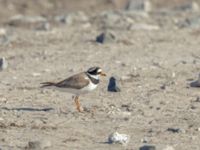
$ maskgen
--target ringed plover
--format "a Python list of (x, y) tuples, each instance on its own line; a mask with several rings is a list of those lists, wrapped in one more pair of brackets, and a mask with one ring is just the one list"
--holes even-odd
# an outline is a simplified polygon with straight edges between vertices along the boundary
[(64, 91), (71, 93), (75, 95), (74, 100), (76, 105), (76, 109), (80, 112), (81, 112), (81, 106), (79, 101), (79, 97), (81, 94), (85, 94), (95, 89), (98, 85), (100, 81), (99, 77), (102, 76), (106, 76), (106, 74), (101, 71), (103, 70), (99, 67), (92, 67), (87, 70), (87, 71), (76, 74), (66, 79), (59, 82), (45, 82), (40, 84), (44, 84), (40, 87), (45, 88), (54, 88), (59, 90)]

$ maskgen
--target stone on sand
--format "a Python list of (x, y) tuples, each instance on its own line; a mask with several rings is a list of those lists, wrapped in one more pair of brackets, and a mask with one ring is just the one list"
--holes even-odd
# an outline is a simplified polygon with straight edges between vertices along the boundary
[(44, 22), (47, 22), (47, 19), (45, 17), (39, 16), (30, 16), (20, 15), (16, 15), (12, 17), (11, 17), (8, 23), (9, 25), (17, 27), (29, 27), (38, 26), (36, 25), (40, 24)]
[(141, 11), (150, 12), (152, 9), (152, 5), (150, 1), (151, 0), (129, 0), (127, 4), (126, 9), (130, 11)]
[(139, 148), (141, 149), (138, 150), (156, 150), (156, 147), (153, 145), (145, 145)]
[(110, 144), (118, 144), (116, 143), (120, 144), (125, 145), (129, 142), (130, 137), (129, 136), (125, 134), (121, 134), (117, 132), (112, 133), (110, 136), (109, 134), (108, 141)]
[(68, 25), (71, 25), (75, 23), (84, 23), (89, 21), (89, 19), (87, 15), (83, 12), (82, 11), (78, 11), (78, 12), (71, 13), (57, 16), (55, 17), (55, 21)]
[(117, 81), (115, 77), (110, 77), (108, 86), (107, 90), (110, 92), (120, 92), (121, 91), (117, 83)]
[(39, 31), (46, 31), (50, 30), (50, 23), (48, 22), (41, 22), (43, 23), (39, 24), (38, 25), (35, 29)]
[(193, 87), (200, 87), (200, 73), (197, 80), (190, 83), (190, 86)]
[(190, 1), (180, 4), (174, 8), (176, 11), (185, 11), (198, 12), (199, 10), (199, 6), (197, 2), (193, 1)]
[(171, 146), (167, 146), (162, 150), (176, 150)]
[(43, 140), (39, 141), (38, 140), (34, 141), (29, 141), (28, 144), (25, 149), (28, 150), (42, 150), (48, 148), (52, 146), (51, 142), (47, 140)]
[(185, 133), (185, 130), (181, 128), (180, 128), (171, 127), (167, 129), (168, 132), (177, 133)]
[(1, 58), (0, 59), (0, 71), (1, 71), (7, 68), (8, 64), (5, 58), (3, 57)]
[(129, 30), (145, 30), (149, 31), (158, 30), (161, 28), (157, 25), (144, 24), (138, 23), (140, 24), (132, 24), (129, 28)]
[(97, 36), (96, 38), (96, 42), (103, 44), (106, 43), (112, 43), (116, 42), (116, 36), (111, 32), (107, 32), (109, 31), (105, 32), (104, 32)]

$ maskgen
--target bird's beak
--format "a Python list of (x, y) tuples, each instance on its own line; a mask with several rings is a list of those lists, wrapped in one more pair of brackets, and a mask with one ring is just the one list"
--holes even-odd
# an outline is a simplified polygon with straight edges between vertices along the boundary
[(102, 76), (106, 76), (106, 74), (102, 72), (99, 74)]

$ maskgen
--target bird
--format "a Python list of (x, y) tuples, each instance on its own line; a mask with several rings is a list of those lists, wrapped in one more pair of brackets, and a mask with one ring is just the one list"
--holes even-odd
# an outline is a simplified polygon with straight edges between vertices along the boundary
[(90, 67), (87, 71), (81, 72), (71, 76), (61, 81), (57, 82), (43, 82), (41, 88), (51, 88), (69, 93), (73, 94), (74, 95), (73, 97), (76, 107), (76, 108), (79, 112), (83, 111), (81, 109), (81, 105), (79, 99), (79, 97), (80, 95), (88, 93), (96, 89), (100, 82), (100, 76), (106, 76), (106, 75), (102, 70), (100, 67)]

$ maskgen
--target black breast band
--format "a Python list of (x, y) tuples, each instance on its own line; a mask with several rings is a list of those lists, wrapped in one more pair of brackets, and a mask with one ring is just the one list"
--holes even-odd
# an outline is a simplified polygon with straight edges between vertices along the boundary
[(87, 75), (92, 82), (94, 84), (98, 84), (100, 82), (99, 79), (92, 78), (88, 73)]

